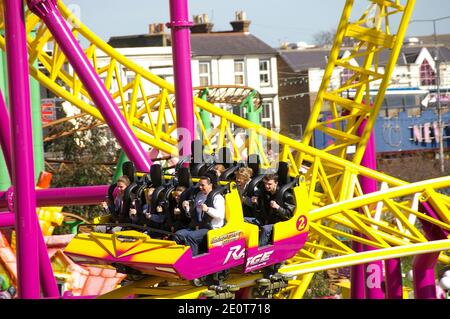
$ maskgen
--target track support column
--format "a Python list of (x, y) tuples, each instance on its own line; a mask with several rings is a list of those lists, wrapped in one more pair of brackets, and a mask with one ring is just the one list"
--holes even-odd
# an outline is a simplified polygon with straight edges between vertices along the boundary
[(178, 140), (179, 156), (185, 158), (191, 156), (191, 144), (195, 137), (194, 112), (192, 86), (191, 57), (190, 34), (190, 27), (194, 24), (189, 21), (188, 8), (188, 0), (170, 0), (170, 12), (171, 20), (167, 27), (171, 27), (175, 89), (176, 113), (177, 122)]
[[(439, 254), (439, 253), (422, 254), (415, 257), (413, 263), (413, 279), (414, 295), (416, 299), (436, 299), (437, 295), (436, 290), (435, 267)], [(429, 223), (425, 221), (422, 221), (423, 229), (428, 240), (433, 240), (446, 239), (449, 234), (449, 232)], [(439, 217), (435, 212), (432, 207), (428, 202), (424, 201), (419, 204), (419, 211), (428, 215), (440, 221)]]
[[(365, 265), (365, 297), (368, 299), (384, 299), (384, 293), (382, 289), (383, 281), (383, 261), (377, 261)], [(369, 139), (363, 156), (361, 161), (361, 165), (371, 169), (376, 170), (376, 153), (373, 132), (372, 132)], [(377, 184), (376, 180), (363, 176), (359, 177), (361, 187), (364, 194), (368, 194), (377, 191)], [(361, 135), (364, 131), (367, 121), (364, 119), (358, 129), (357, 135)], [(374, 250), (375, 248), (370, 246), (364, 245), (364, 250)]]
[(17, 258), (18, 288), (19, 299), (40, 299), (38, 243), (36, 239), (38, 235), (34, 178), (34, 170), (31, 117), (30, 89), (28, 69), (28, 62), (24, 13), (22, 0), (5, 0), (4, 5), (5, 29), (10, 104), (11, 108), (11, 124), (12, 150), (11, 154), (12, 164), (12, 183), (16, 192), (14, 199), (15, 225), (17, 244), (16, 254)]

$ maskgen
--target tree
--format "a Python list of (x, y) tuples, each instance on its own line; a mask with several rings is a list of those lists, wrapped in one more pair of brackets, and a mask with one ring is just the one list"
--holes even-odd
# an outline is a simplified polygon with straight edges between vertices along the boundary
[(336, 32), (336, 30), (335, 29), (331, 29), (327, 31), (322, 31), (318, 32), (313, 35), (313, 43), (319, 46), (324, 46), (331, 45), (333, 44)]
[[(55, 163), (50, 171), (53, 173), (52, 187), (66, 187), (83, 186), (102, 185), (111, 183), (114, 163), (116, 163), (118, 156), (118, 150), (115, 141), (107, 125), (93, 127), (89, 130), (77, 130), (73, 134), (64, 136), (44, 144), (44, 148), (47, 161), (51, 156)], [(98, 206), (72, 206), (64, 208), (64, 211), (77, 214), (87, 219), (91, 219), (100, 214), (101, 210)], [(65, 122), (60, 126), (55, 130), (70, 131), (79, 127), (86, 127), (94, 121), (91, 117), (85, 118), (70, 122)]]

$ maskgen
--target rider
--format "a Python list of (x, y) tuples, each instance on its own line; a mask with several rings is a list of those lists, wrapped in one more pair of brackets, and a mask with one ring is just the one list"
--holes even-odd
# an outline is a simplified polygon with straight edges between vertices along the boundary
[(251, 197), (248, 196), (249, 189), (249, 185), (251, 178), (253, 174), (253, 170), (248, 167), (241, 167), (237, 172), (235, 178), (236, 183), (239, 194), (241, 198), (241, 202), (243, 207), (243, 213), (245, 217), (249, 217), (254, 216), (254, 205), (252, 202)]
[[(224, 224), (225, 216), (225, 199), (221, 194), (217, 193), (213, 196), (212, 196), (213, 185), (212, 176), (201, 176), (199, 180), (199, 188), (200, 190), (195, 197), (192, 207), (190, 207), (190, 213), (198, 223), (195, 229), (182, 229), (176, 232), (177, 237), (184, 237), (186, 241), (191, 247), (193, 256), (198, 254), (200, 244), (202, 243), (206, 236), (207, 232), (211, 229), (221, 228)], [(188, 205), (188, 201), (184, 201), (182, 206), (186, 207)]]
[(295, 204), (293, 196), (289, 193), (281, 200), (279, 195), (280, 190), (278, 183), (278, 174), (268, 174), (263, 177), (264, 188), (259, 196), (252, 197), (252, 203), (256, 204), (258, 210), (255, 218), (245, 218), (246, 221), (257, 225), (261, 227), (261, 230), (259, 240), (259, 246), (263, 246), (268, 244), (272, 237), (273, 225), (278, 222), (287, 220), (291, 218), (295, 208)]
[(123, 210), (124, 198), (126, 188), (130, 185), (130, 179), (126, 176), (122, 176), (118, 178), (116, 188), (119, 190), (115, 196), (113, 201), (110, 200), (102, 202), (102, 206), (107, 213), (111, 214), (113, 222), (118, 223), (127, 222), (128, 216), (123, 214)]

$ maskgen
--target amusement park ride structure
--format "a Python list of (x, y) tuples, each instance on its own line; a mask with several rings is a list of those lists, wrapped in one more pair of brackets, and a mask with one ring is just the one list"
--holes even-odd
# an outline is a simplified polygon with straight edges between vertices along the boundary
[[(59, 0), (28, 0), (24, 13), (23, 0), (2, 0), (0, 27), (5, 30), (5, 36), (0, 36), (0, 48), (8, 53), (10, 120), (5, 105), (0, 109), (1, 123), (11, 123), (11, 130), (6, 124), (0, 127), (0, 139), (14, 187), (0, 195), (0, 226), (14, 226), (17, 234), (18, 288), (20, 298), (39, 298), (41, 284), (43, 297), (59, 297), (35, 214), (36, 206), (99, 204), (104, 198), (109, 186), (100, 186), (35, 190), (31, 171), (32, 164), (30, 118), (27, 83), (29, 74), (57, 95), (110, 127), (118, 142), (139, 173), (148, 173), (152, 164), (142, 147), (143, 143), (175, 156), (187, 157), (191, 155), (190, 142), (196, 138), (202, 140), (205, 154), (226, 146), (231, 149), (235, 161), (242, 161), (250, 154), (260, 154), (262, 167), (273, 168), (280, 162), (287, 163), (290, 175), (299, 180), (294, 190), (297, 206), (294, 219), (275, 225), (274, 246), (293, 240), (288, 247), (296, 251), (277, 250), (273, 254), (277, 259), (271, 260), (266, 250), (255, 248), (254, 229), (244, 224), (232, 182), (226, 195), (227, 225), (213, 236), (225, 238), (239, 230), (236, 240), (244, 250), (236, 252), (232, 269), (225, 282), (233, 289), (267, 291), (264, 295), (276, 298), (302, 298), (316, 271), (352, 266), (351, 290), (353, 298), (402, 298), (400, 257), (413, 256), (415, 298), (436, 298), (434, 270), (436, 263), (450, 264), (448, 233), (450, 229), (449, 198), (437, 191), (450, 186), (450, 177), (443, 177), (411, 184), (377, 171), (371, 133), (401, 48), (415, 0), (359, 0), (368, 4), (368, 9), (355, 18), (354, 0), (346, 0), (321, 85), (302, 141), (296, 141), (226, 111), (199, 97), (193, 97), (190, 71), (189, 20), (186, 0), (170, 0), (175, 85), (170, 84), (122, 56), (82, 24)], [(165, 276), (156, 271), (140, 268), (147, 276), (98, 298), (120, 298), (132, 295), (151, 298), (199, 298), (211, 292), (208, 286), (195, 286), (189, 281), (208, 272), (188, 268), (191, 262), (199, 267), (186, 246), (162, 240), (157, 243), (147, 235), (134, 231), (110, 235), (94, 233), (77, 235), (77, 240), (85, 242), (86, 254), (73, 253), (75, 260), (90, 257), (107, 262), (142, 263), (140, 253), (162, 246), (180, 251), (184, 264), (177, 264), (169, 271), (180, 276)], [(270, 264), (284, 262), (279, 271), (283, 280), (264, 284), (262, 273), (250, 268), (259, 252)], [(364, 264), (372, 265), (371, 269), (385, 269), (385, 287), (367, 287)], [(354, 75), (337, 88), (329, 84), (334, 68), (348, 69)], [(322, 150), (309, 146), (316, 129), (330, 136), (333, 141)], [(229, 256), (219, 247), (213, 247), (210, 235), (210, 253), (198, 258), (209, 261)], [(220, 119), (218, 126), (207, 128), (201, 118), (205, 112)], [(345, 38), (355, 44), (349, 56), (341, 57), (339, 53)], [(268, 157), (263, 141), (279, 147), (279, 158)], [(380, 87), (372, 105), (368, 103), (370, 87), (375, 81)], [(246, 132), (246, 142), (240, 145), (235, 141), (236, 128)], [(121, 83), (120, 70), (135, 74), (134, 81)], [(99, 51), (110, 58), (108, 64), (99, 66), (96, 57)], [(171, 264), (155, 251), (151, 256), (154, 263)], [(90, 44), (84, 52), (77, 40), (83, 36)], [(357, 90), (351, 101), (341, 93), (349, 89)], [(389, 57), (388, 63), (381, 68), (379, 58), (385, 52)], [(322, 120), (320, 115), (323, 110), (330, 110), (333, 117)], [(106, 247), (101, 256), (96, 252), (95, 241)], [(119, 240), (125, 238), (150, 246), (137, 246)], [(349, 63), (355, 57), (364, 61), (359, 67)], [(157, 96), (146, 92), (147, 87), (158, 88)], [(74, 72), (67, 72), (66, 64), (71, 64)], [(350, 156), (346, 150), (355, 147), (355, 153)], [(240, 268), (245, 259), (247, 269)], [(235, 295), (228, 290), (223, 296)]]

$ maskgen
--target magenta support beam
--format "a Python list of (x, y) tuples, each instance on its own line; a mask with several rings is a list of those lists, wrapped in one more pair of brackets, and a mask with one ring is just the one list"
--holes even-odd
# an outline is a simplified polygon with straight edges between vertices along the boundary
[[(358, 265), (351, 266), (351, 282), (350, 299), (365, 299), (365, 266), (362, 264)], [(353, 241), (352, 245), (352, 249), (356, 252), (363, 252), (363, 246), (361, 243)], [(354, 236), (359, 236), (362, 234), (354, 232)]]
[(401, 262), (399, 258), (394, 259), (385, 260), (385, 270), (386, 278), (385, 282), (386, 286), (386, 299), (402, 299), (403, 297), (402, 275), (401, 266)]
[[(54, 276), (50, 260), (48, 255), (47, 248), (42, 236), (38, 234), (39, 256), (39, 266), (41, 286), (43, 293), (45, 297), (54, 298), (59, 297), (59, 291), (57, 285), (56, 280)], [(14, 213), (8, 212), (0, 213), (0, 227), (14, 227)], [(39, 227), (39, 224), (36, 225)]]
[[(413, 263), (413, 282), (415, 298), (418, 299), (436, 299), (435, 267), (439, 253), (422, 254), (415, 257)], [(428, 240), (433, 240), (446, 239), (449, 233), (447, 231), (425, 221), (422, 221), (423, 229)], [(419, 206), (420, 211), (438, 220), (440, 220), (439, 216), (434, 211), (430, 204), (426, 202), (422, 202)]]
[(56, 7), (57, 0), (28, 0), (28, 5), (31, 11), (41, 18), (46, 25), (77, 74), (97, 107), (128, 157), (135, 165), (138, 171), (145, 172), (149, 172), (151, 161), (138, 140), (120, 112), (116, 104), (96, 73), (77, 41), (73, 36), (65, 21)]
[(192, 90), (191, 57), (190, 34), (190, 28), (193, 22), (189, 22), (188, 8), (188, 4), (187, 0), (170, 0), (170, 10), (171, 22), (167, 25), (171, 28), (172, 40), (173, 62), (174, 68), (175, 92), (179, 153), (180, 157), (189, 157), (191, 154), (191, 143), (195, 138), (194, 111)]
[(5, 102), (5, 101), (2, 93), (0, 89), (0, 124), (1, 122), (0, 129), (0, 143), (6, 164), (10, 177), (11, 177), (12, 168), (11, 157), (11, 143), (10, 122), (8, 109)]
[(413, 283), (415, 299), (436, 299), (437, 296), (436, 291), (435, 267), (439, 254), (440, 253), (432, 253), (415, 256), (413, 263)]
[[(365, 268), (366, 279), (365, 286), (366, 298), (371, 299), (384, 299), (384, 293), (382, 289), (383, 281), (383, 265), (382, 261), (378, 261), (367, 264)], [(374, 136), (372, 131), (368, 140), (364, 154), (361, 161), (361, 165), (371, 169), (376, 170), (376, 156)], [(360, 176), (359, 179), (362, 190), (364, 194), (372, 193), (377, 191), (377, 181), (373, 179), (364, 176)], [(360, 136), (364, 130), (366, 124), (366, 120), (363, 120), (356, 133)], [(365, 250), (374, 250), (375, 248), (364, 244)]]
[(12, 183), (17, 191), (14, 201), (17, 248), (16, 253), (17, 257), (18, 289), (19, 298), (28, 299), (36, 299), (40, 298), (39, 275), (39, 262), (36, 225), (37, 225), (33, 154), (30, 97), (28, 66), (24, 12), (22, 0), (4, 0), (5, 31), (10, 102), (11, 109), (12, 165)]
[[(39, 257), (40, 282), (44, 297), (49, 298), (56, 298), (60, 297), (59, 290), (57, 284), (56, 279), (53, 273), (51, 262), (48, 255), (48, 251), (44, 239), (42, 235), (38, 235)], [(38, 222), (36, 227), (40, 227)]]
[(15, 218), (14, 213), (12, 213), (8, 211), (0, 213), (0, 227), (11, 227), (15, 225)]
[(39, 207), (51, 206), (66, 205), (93, 205), (98, 204), (105, 200), (108, 191), (109, 185), (102, 185), (98, 186), (73, 187), (52, 189), (52, 188), (37, 190), (37, 203)]
[[(109, 185), (101, 185), (99, 186), (85, 186), (79, 187), (57, 188), (40, 189), (36, 191), (36, 201), (38, 207), (61, 206), (70, 205), (96, 205), (105, 200), (106, 195), (108, 191)], [(7, 192), (0, 192), (0, 209), (8, 209), (7, 198)]]

